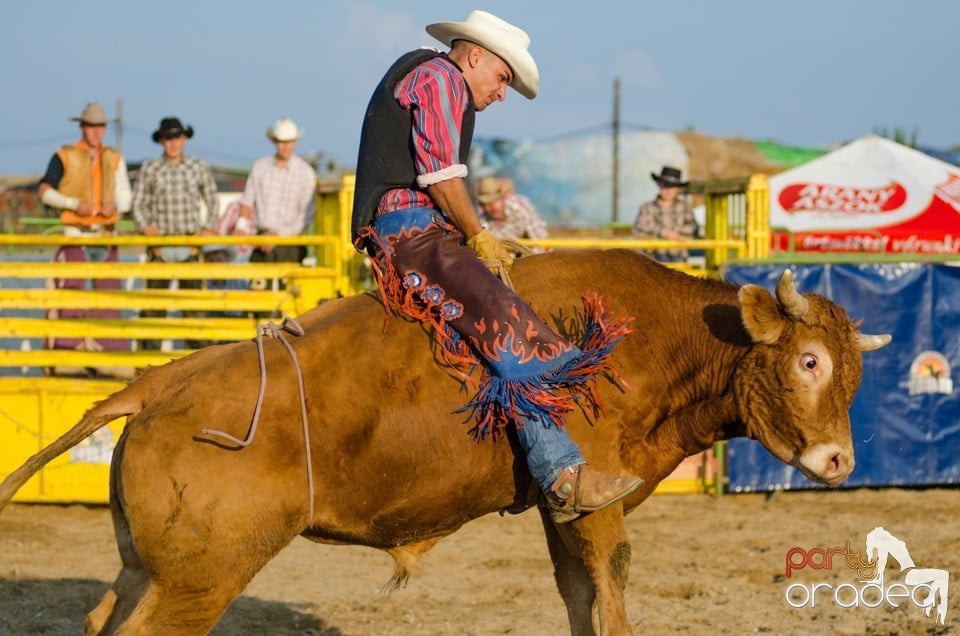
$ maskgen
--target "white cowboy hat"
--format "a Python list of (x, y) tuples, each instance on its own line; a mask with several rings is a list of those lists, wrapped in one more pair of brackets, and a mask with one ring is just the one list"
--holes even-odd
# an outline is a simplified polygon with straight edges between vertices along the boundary
[(288, 118), (280, 118), (273, 125), (267, 128), (266, 133), (267, 138), (273, 142), (293, 141), (299, 139), (303, 135), (303, 130), (297, 126), (293, 120)]
[(506, 62), (513, 72), (514, 77), (511, 86), (527, 99), (535, 98), (539, 89), (539, 75), (537, 66), (529, 51), (530, 39), (526, 32), (485, 11), (477, 10), (471, 12), (465, 22), (443, 22), (431, 24), (426, 27), (426, 32), (449, 47), (456, 40), (467, 40), (488, 49)]

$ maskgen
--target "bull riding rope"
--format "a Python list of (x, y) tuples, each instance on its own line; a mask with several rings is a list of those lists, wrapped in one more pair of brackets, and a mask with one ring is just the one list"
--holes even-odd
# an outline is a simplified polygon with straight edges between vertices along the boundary
[(310, 440), (303, 379), (297, 356), (291, 345), (281, 335), (282, 330), (297, 336), (303, 336), (304, 329), (293, 319), (284, 317), (280, 326), (271, 321), (258, 327), (256, 340), (257, 344), (260, 372), (260, 386), (252, 422), (246, 438), (242, 440), (228, 433), (213, 429), (200, 429), (205, 436), (222, 438), (242, 448), (252, 443), (256, 433), (266, 386), (266, 367), (263, 346), (263, 335), (279, 340), (286, 349), (293, 362), (297, 378), (305, 446), (309, 503), (309, 519), (312, 520), (314, 515), (314, 486)]

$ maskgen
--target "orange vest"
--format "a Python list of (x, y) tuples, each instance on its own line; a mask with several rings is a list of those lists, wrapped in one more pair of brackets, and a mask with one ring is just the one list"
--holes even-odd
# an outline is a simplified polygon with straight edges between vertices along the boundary
[[(57, 153), (63, 163), (64, 173), (57, 190), (66, 196), (74, 197), (91, 202), (95, 211), (101, 210), (105, 202), (115, 202), (115, 178), (117, 168), (121, 159), (120, 154), (108, 147), (103, 147), (99, 153), (99, 162), (96, 155), (91, 155), (87, 147), (81, 140), (75, 144), (63, 146)], [(110, 225), (118, 221), (118, 216), (105, 217), (98, 215), (79, 217), (74, 210), (64, 210), (61, 214), (61, 221), (67, 224), (88, 226), (93, 224)]]

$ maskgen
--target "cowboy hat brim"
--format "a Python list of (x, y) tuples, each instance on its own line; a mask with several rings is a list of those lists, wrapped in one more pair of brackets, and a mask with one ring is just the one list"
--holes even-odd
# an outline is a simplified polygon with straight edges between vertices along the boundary
[(497, 200), (503, 197), (508, 193), (503, 179), (492, 176), (488, 176), (481, 179), (478, 183), (476, 189), (477, 190), (476, 199), (479, 204), (484, 205)]
[(265, 134), (269, 141), (274, 142), (279, 142), (298, 141), (302, 137), (302, 133), (299, 133), (295, 136), (286, 137), (284, 136), (275, 136), (269, 128)]
[(678, 187), (685, 187), (689, 185), (689, 181), (682, 181), (676, 180), (669, 178), (665, 178), (660, 176), (655, 173), (651, 173), (651, 178), (657, 183), (661, 185), (671, 186)]
[(477, 10), (472, 12), (465, 22), (441, 22), (428, 25), (425, 32), (449, 47), (456, 40), (466, 40), (478, 44), (502, 58), (514, 73), (510, 86), (529, 100), (535, 98), (539, 89), (539, 73), (536, 63), (528, 50), (530, 39), (524, 31), (486, 12)]
[(194, 129), (188, 125), (186, 129), (180, 128), (156, 130), (152, 135), (152, 138), (155, 143), (160, 143), (160, 141), (164, 139), (178, 137), (181, 135), (185, 135), (188, 139), (193, 137), (194, 133)]
[(79, 122), (84, 125), (97, 126), (105, 126), (107, 122), (106, 114), (102, 106), (95, 102), (91, 102), (86, 105), (79, 117), (70, 117), (70, 121)]
[(488, 204), (501, 198), (505, 195), (505, 192), (501, 192), (491, 193), (482, 194), (477, 196), (477, 202), (482, 205)]
[(303, 136), (303, 129), (298, 127), (292, 130), (277, 131), (272, 125), (266, 129), (266, 136), (270, 142), (280, 142), (297, 141)]

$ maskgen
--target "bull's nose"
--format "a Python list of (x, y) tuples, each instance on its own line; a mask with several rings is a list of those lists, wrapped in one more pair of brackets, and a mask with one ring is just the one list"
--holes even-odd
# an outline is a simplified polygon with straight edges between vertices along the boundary
[(800, 461), (806, 469), (815, 475), (823, 482), (830, 485), (839, 485), (852, 472), (854, 465), (854, 458), (850, 452), (835, 444), (819, 444), (807, 449), (801, 457)]
[(852, 472), (853, 464), (853, 459), (847, 454), (840, 451), (836, 451), (828, 456), (825, 460), (824, 468), (820, 474), (828, 484), (835, 485), (841, 482)]

